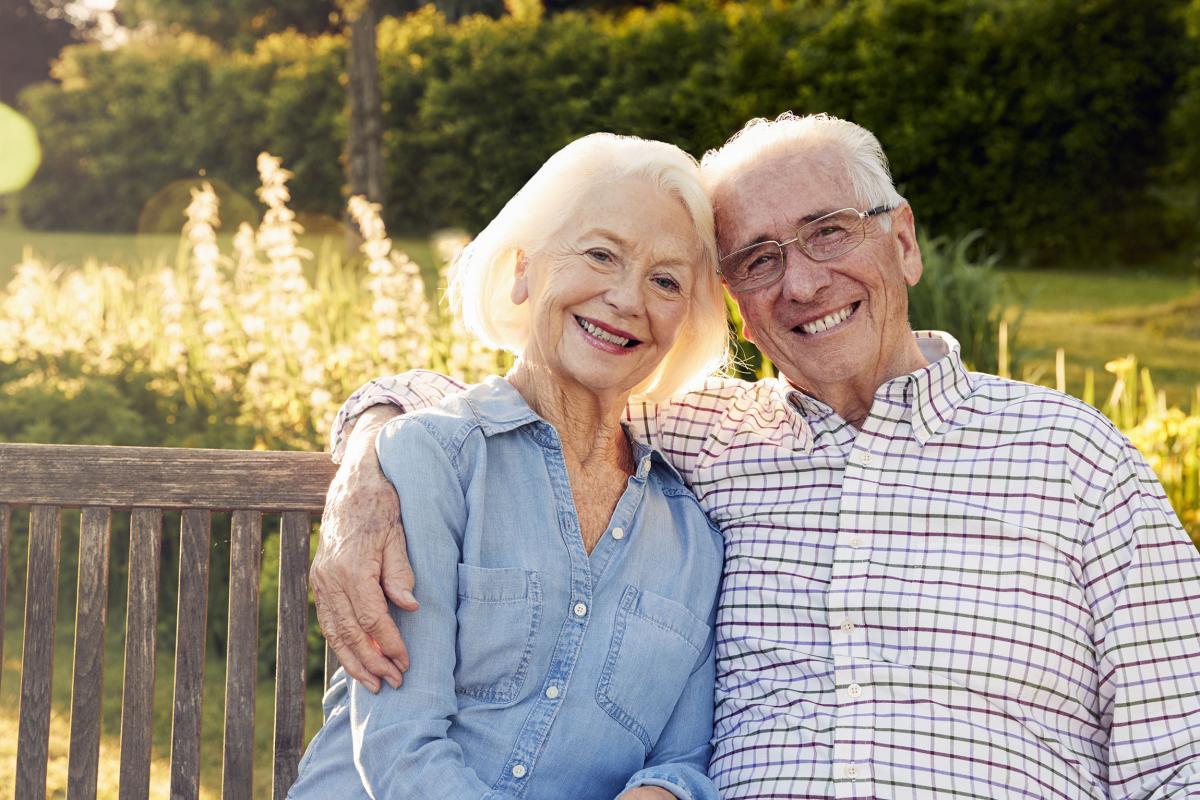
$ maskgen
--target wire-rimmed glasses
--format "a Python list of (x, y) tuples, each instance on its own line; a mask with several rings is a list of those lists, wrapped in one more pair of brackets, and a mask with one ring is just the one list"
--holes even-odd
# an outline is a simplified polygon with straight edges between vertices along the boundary
[(786, 265), (785, 248), (793, 243), (813, 261), (828, 261), (848, 253), (866, 239), (866, 219), (891, 211), (894, 207), (878, 206), (865, 211), (847, 208), (832, 212), (805, 224), (798, 229), (796, 237), (784, 242), (764, 241), (736, 250), (720, 259), (718, 270), (731, 289), (737, 291), (749, 291), (766, 287), (778, 281), (784, 273)]

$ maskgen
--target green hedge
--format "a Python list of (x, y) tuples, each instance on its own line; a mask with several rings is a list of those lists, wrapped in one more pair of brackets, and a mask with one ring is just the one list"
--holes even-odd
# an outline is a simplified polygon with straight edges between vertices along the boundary
[[(1166, 213), (1157, 184), (1170, 162), (1168, 116), (1200, 91), (1200, 80), (1181, 81), (1195, 61), (1196, 35), (1183, 24), (1186, 0), (872, 0), (726, 3), (701, 0), (617, 15), (573, 11), (534, 19), (469, 17), (453, 24), (431, 9), (380, 24), (379, 37), (385, 107), (390, 226), (400, 230), (482, 225), (555, 148), (597, 128), (668, 139), (699, 155), (753, 116), (822, 110), (855, 119), (877, 132), (891, 156), (896, 177), (926, 226), (949, 235), (981, 228), (1008, 259), (1072, 261), (1089, 256), (1153, 257), (1175, 246), (1179, 230), (1147, 238), (1145, 225), (1162, 223)], [(248, 193), (254, 185), (253, 155), (262, 148), (278, 153), (296, 173), (297, 206), (336, 215), (341, 204), (339, 159), (345, 132), (342, 86), (343, 39), (282, 34), (263, 41), (253, 55), (227, 54), (200, 38), (142, 42), (113, 53), (82, 46), (68, 50), (58, 68), (64, 83), (30, 90), (21, 101), (42, 132), (47, 163), (21, 201), (29, 225), (128, 230), (145, 200), (168, 181), (205, 171)]]

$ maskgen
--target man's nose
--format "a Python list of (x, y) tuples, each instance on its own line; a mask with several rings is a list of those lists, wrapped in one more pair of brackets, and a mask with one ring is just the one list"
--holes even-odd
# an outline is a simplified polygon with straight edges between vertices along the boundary
[(781, 282), (781, 291), (786, 299), (801, 303), (813, 301), (821, 291), (831, 283), (831, 274), (825, 262), (815, 261), (807, 256), (799, 247), (797, 243), (790, 243), (785, 250), (785, 267)]

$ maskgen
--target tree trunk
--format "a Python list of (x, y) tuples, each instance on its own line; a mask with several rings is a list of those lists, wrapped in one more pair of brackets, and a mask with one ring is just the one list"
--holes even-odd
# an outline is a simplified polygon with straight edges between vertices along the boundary
[(376, 30), (379, 14), (379, 0), (366, 0), (360, 4), (360, 11), (350, 22), (349, 52), (348, 56), (349, 126), (347, 142), (346, 167), (350, 195), (365, 195), (369, 200), (383, 204), (385, 200), (382, 137), (383, 126), (378, 62), (376, 46)]

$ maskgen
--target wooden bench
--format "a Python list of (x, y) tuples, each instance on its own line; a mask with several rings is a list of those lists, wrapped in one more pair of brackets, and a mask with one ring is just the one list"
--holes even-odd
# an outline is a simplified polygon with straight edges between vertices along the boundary
[[(60, 549), (60, 510), (81, 508), (78, 582), (68, 770), (68, 800), (96, 796), (111, 514), (114, 509), (131, 509), (128, 589), (120, 744), (119, 797), (123, 800), (148, 798), (149, 790), (158, 590), (164, 510), (180, 511), (178, 609), (170, 761), (171, 798), (196, 798), (199, 792), (201, 715), (212, 512), (232, 511), (222, 799), (252, 798), (253, 742), (261, 546), (264, 514), (281, 516), (272, 796), (283, 799), (292, 783), (303, 748), (309, 542), (314, 514), (319, 516), (334, 468), (327, 454), (126, 447), (0, 444), (0, 616), (3, 620), (13, 507), (28, 507), (30, 515), (15, 799), (45, 799)], [(326, 680), (336, 665), (326, 653)]]

